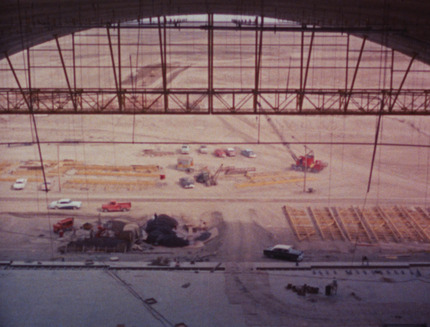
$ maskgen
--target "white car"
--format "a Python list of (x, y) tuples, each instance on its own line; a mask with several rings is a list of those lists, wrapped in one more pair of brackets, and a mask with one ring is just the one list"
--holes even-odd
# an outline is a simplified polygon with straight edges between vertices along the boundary
[(236, 156), (236, 152), (234, 148), (230, 147), (226, 149), (225, 152), (228, 157), (234, 157)]
[(60, 200), (51, 202), (48, 207), (50, 209), (80, 209), (81, 207), (82, 202), (78, 201), (73, 201), (69, 199), (62, 199)]
[(183, 146), (182, 144), (181, 151), (180, 149), (181, 154), (189, 154), (190, 150), (190, 149), (189, 145), (184, 144)]
[(27, 179), (25, 178), (21, 178), (16, 180), (12, 187), (13, 190), (23, 190), (25, 188), (27, 181)]
[(201, 145), (199, 149), (199, 152), (202, 154), (206, 154), (208, 153), (208, 149), (206, 145)]

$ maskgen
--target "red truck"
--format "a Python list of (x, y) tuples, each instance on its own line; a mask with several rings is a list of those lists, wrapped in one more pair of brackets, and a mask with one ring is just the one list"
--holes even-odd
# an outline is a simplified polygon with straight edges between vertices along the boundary
[(74, 222), (74, 218), (70, 217), (71, 218), (66, 218), (60, 221), (59, 221), (53, 225), (53, 232), (56, 233), (60, 233), (60, 231), (65, 231), (74, 229), (73, 228)]
[(129, 202), (127, 202), (121, 203), (114, 200), (112, 200), (106, 204), (103, 204), (101, 209), (103, 212), (107, 212), (126, 211), (130, 211), (131, 207), (131, 203)]

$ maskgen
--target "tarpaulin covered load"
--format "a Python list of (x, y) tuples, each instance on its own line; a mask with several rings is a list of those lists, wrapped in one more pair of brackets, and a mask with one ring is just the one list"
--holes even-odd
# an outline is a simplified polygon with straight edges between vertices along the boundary
[(156, 245), (160, 245), (168, 247), (181, 247), (189, 245), (189, 241), (177, 236), (176, 230), (178, 223), (175, 219), (167, 215), (163, 214), (159, 215), (155, 214), (153, 219), (149, 220), (147, 223), (145, 230), (148, 235), (146, 241), (148, 243)]

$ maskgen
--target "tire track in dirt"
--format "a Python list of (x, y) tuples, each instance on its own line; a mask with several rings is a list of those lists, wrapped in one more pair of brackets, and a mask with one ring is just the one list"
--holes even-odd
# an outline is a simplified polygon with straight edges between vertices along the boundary
[[(148, 65), (139, 69), (138, 70), (136, 76), (129, 75), (124, 79), (122, 81), (123, 84), (131, 84), (133, 80), (135, 83), (142, 82), (142, 86), (147, 87), (156, 87), (157, 85), (161, 88), (162, 84), (161, 65)], [(170, 83), (182, 73), (189, 69), (192, 66), (188, 66), (182, 67), (177, 68), (170, 72), (167, 76), (167, 83)], [(145, 80), (148, 78), (149, 76), (149, 80)]]
[[(243, 140), (246, 142), (255, 142), (256, 138), (251, 136), (247, 133), (243, 132), (243, 131), (248, 129), (242, 129), (229, 122), (228, 121), (228, 120), (222, 117), (218, 116), (217, 118), (222, 122), (224, 126), (225, 126), (230, 130), (237, 135), (242, 136)], [(239, 120), (243, 122), (247, 125), (252, 127), (252, 130), (254, 130), (256, 126), (254, 126), (245, 120), (239, 119)]]
[(410, 128), (414, 130), (418, 133), (425, 136), (426, 137), (430, 137), (430, 134), (428, 133), (427, 133), (420, 128), (413, 122), (405, 120), (407, 119), (396, 118), (386, 117), (386, 119), (391, 119), (400, 123), (401, 124), (405, 124), (409, 126)]

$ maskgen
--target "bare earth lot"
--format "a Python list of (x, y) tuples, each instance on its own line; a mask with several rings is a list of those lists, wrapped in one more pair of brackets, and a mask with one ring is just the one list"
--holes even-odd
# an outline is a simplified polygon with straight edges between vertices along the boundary
[[(262, 116), (259, 145), (257, 117), (136, 117), (134, 138), (137, 144), (132, 144), (132, 117), (75, 117), (37, 117), (41, 141), (121, 141), (129, 144), (42, 144), (41, 148), (49, 179), (54, 182), (53, 190), (46, 194), (38, 189), (41, 179), (40, 173), (19, 167), (35, 164), (28, 160), (38, 160), (37, 146), (2, 146), (2, 169), (0, 187), (1, 224), (0, 258), (5, 268), (1, 273), (0, 321), (9, 326), (43, 326), (61, 324), (65, 326), (124, 325), (172, 326), (181, 321), (190, 326), (220, 327), (225, 326), (376, 326), (386, 323), (428, 323), (428, 279), (429, 243), (411, 240), (410, 229), (404, 228), (402, 241), (365, 243), (323, 238), (315, 233), (299, 242), (283, 212), (283, 206), (299, 209), (345, 208), (358, 207), (364, 210), (374, 207), (429, 208), (429, 147), (378, 146), (370, 193), (366, 194), (373, 145), (310, 145), (318, 159), (328, 162), (328, 167), (318, 174), (307, 174), (306, 188), (313, 187), (313, 193), (304, 192), (303, 173), (290, 171), (293, 161), (283, 145), (271, 143), (301, 141), (362, 142), (371, 144), (374, 134), (375, 118), (323, 118), (315, 117), (274, 119), (282, 134), (277, 134)], [(73, 238), (70, 231), (62, 238), (51, 232), (53, 223), (64, 217), (75, 216), (77, 226), (117, 219), (143, 224), (155, 213), (164, 213), (177, 218), (181, 225), (206, 223), (213, 236), (207, 243), (197, 243), (184, 248), (171, 248), (141, 244), (142, 249), (124, 253), (87, 252), (62, 254), (56, 250)], [(181, 143), (190, 143), (195, 171), (206, 166), (212, 173), (221, 165), (256, 169), (254, 179), (240, 175), (219, 174), (218, 185), (208, 187), (198, 183), (194, 189), (184, 190), (178, 183), (179, 177), (192, 175), (175, 169)], [(426, 118), (383, 118), (382, 142), (429, 145), (429, 125)], [(277, 243), (292, 244), (305, 252), (304, 262), (297, 267), (292, 263), (282, 263), (263, 257), (262, 249)], [(32, 141), (32, 135), (25, 127), (28, 117), (1, 117), (1, 140), (20, 142)], [(145, 265), (159, 257), (195, 270), (161, 271), (129, 269), (134, 265)], [(228, 146), (239, 148), (252, 147), (258, 158), (250, 159), (239, 155), (233, 158), (215, 158), (213, 149)], [(83, 201), (80, 211), (48, 211), (47, 203), (65, 197)], [(132, 201), (132, 210), (127, 213), (100, 213), (100, 205), (111, 199)], [(160, 166), (156, 177), (127, 175), (132, 165)], [(320, 294), (300, 296), (286, 288), (290, 284), (300, 287), (304, 284), (319, 288)], [(111, 264), (108, 269), (67, 268), (89, 260), (98, 264)], [(335, 278), (340, 282), (337, 296), (324, 296), (324, 287)], [(11, 185), (16, 177), (27, 177), (29, 181), (24, 191), (11, 191)], [(207, 143), (209, 154), (198, 154), (199, 145), (191, 142)], [(66, 268), (53, 269), (43, 268), (53, 260)], [(200, 270), (204, 265), (225, 270), (213, 273)], [(169, 154), (161, 156), (143, 155), (147, 149)], [(363, 254), (370, 258), (370, 267), (360, 266)], [(141, 300), (153, 297), (158, 303), (149, 306)], [(163, 132), (166, 126), (175, 125), (175, 134)], [(291, 144), (297, 154), (304, 150), (303, 145)], [(23, 262), (36, 268), (13, 268)], [(29, 304), (25, 312), (16, 309), (24, 304)], [(407, 266), (415, 262), (424, 262), (423, 266)], [(154, 309), (164, 320), (154, 319)], [(258, 267), (273, 267), (268, 271), (260, 271)], [(57, 163), (72, 165), (67, 170)], [(428, 224), (421, 227), (428, 232)], [(110, 263), (113, 257), (120, 261)]]
[[(370, 192), (366, 194), (374, 139), (375, 118), (343, 118), (337, 117), (273, 118), (270, 125), (265, 117), (137, 117), (132, 136), (132, 117), (124, 116), (42, 116), (37, 118), (40, 141), (99, 141), (130, 142), (133, 137), (136, 144), (41, 144), (43, 159), (55, 167), (47, 171), (48, 178), (54, 182), (53, 190), (47, 194), (38, 190), (41, 180), (40, 172), (20, 170), (19, 166), (29, 160), (38, 160), (37, 146), (1, 146), (4, 166), (0, 188), (2, 219), (1, 260), (39, 260), (58, 256), (57, 247), (67, 241), (51, 234), (49, 227), (61, 217), (74, 216), (78, 224), (123, 218), (143, 224), (155, 213), (164, 213), (177, 218), (181, 224), (189, 223), (198, 225), (202, 221), (217, 229), (219, 235), (205, 245), (192, 246), (184, 249), (156, 249), (122, 255), (129, 260), (150, 260), (160, 252), (171, 258), (179, 256), (188, 259), (196, 255), (212, 261), (264, 261), (262, 249), (276, 243), (289, 243), (306, 251), (306, 260), (360, 260), (362, 253), (379, 260), (400, 258), (417, 261), (428, 256), (429, 245), (425, 242), (376, 243), (369, 247), (353, 242), (323, 238), (299, 241), (292, 230), (282, 210), (285, 205), (297, 208), (350, 207), (392, 206), (396, 205), (428, 207), (429, 151), (426, 147), (378, 146)], [(430, 136), (427, 119), (386, 117), (383, 121), (383, 127), (380, 143), (428, 145)], [(127, 187), (127, 183), (135, 185), (138, 177), (93, 175), (92, 170), (82, 177), (77, 170), (56, 171), (57, 162), (70, 162), (87, 166), (96, 165), (123, 167), (135, 165), (153, 165), (161, 167), (155, 177), (140, 177), (141, 186)], [(318, 159), (328, 162), (328, 167), (319, 174), (306, 173), (306, 186), (303, 173), (291, 171), (292, 158), (281, 142), (333, 142), (333, 145), (318, 144), (310, 145)], [(197, 183), (193, 190), (182, 189), (177, 181), (184, 176), (192, 176), (206, 166), (213, 174), (221, 164), (238, 168), (255, 168), (255, 178), (250, 185), (250, 179), (242, 175), (219, 174), (218, 185), (210, 187)], [(32, 141), (29, 129), (23, 129), (29, 118), (2, 116), (2, 138), (12, 142)], [(190, 143), (195, 173), (189, 174), (175, 169), (181, 143)], [(83, 205), (80, 211), (69, 212), (47, 211), (47, 204), (60, 198), (69, 198), (82, 201)], [(131, 213), (99, 213), (99, 206), (111, 199), (131, 201), (133, 206)], [(218, 158), (213, 155), (215, 148), (235, 147), (238, 151), (237, 157)], [(11, 191), (10, 186), (21, 173), (30, 180), (24, 191)], [(240, 155), (240, 149), (249, 147), (257, 153), (257, 158), (251, 159)], [(291, 143), (291, 148), (299, 156), (304, 150), (303, 145)], [(176, 128), (174, 135), (161, 132), (174, 121)], [(208, 144), (209, 154), (198, 153), (199, 143)], [(362, 142), (370, 145), (334, 144), (337, 142)], [(78, 260), (82, 255), (67, 254), (67, 260)], [(152, 150), (162, 155), (149, 155), (143, 150)], [(314, 193), (302, 192), (311, 187)], [(259, 132), (257, 119), (261, 119)], [(166, 178), (160, 180), (158, 174)]]

